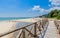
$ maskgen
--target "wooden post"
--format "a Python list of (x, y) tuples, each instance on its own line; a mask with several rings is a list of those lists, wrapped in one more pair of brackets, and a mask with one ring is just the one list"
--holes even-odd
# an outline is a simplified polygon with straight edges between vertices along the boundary
[(41, 21), (38, 27), (39, 27), (40, 34), (41, 32)]
[(42, 27), (44, 30), (44, 22), (42, 20)]
[(35, 23), (34, 28), (34, 38), (36, 38), (37, 34), (36, 35), (37, 28), (36, 30), (37, 23)]
[(22, 35), (23, 33), (22, 37), (25, 38), (25, 28), (22, 29)]

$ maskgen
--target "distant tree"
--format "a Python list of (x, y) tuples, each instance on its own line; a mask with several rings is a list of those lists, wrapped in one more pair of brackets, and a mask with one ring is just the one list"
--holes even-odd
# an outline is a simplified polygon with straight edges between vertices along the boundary
[(56, 10), (51, 10), (51, 12), (45, 16), (48, 18), (55, 18), (60, 19), (60, 10), (58, 10), (54, 9)]
[(57, 17), (57, 19), (60, 19), (60, 11)]

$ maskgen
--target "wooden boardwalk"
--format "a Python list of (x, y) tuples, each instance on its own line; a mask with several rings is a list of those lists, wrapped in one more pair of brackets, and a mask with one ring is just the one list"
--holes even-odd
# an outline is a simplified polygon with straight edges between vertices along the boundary
[(49, 21), (49, 24), (46, 32), (44, 38), (60, 38), (58, 32), (54, 23), (54, 21)]

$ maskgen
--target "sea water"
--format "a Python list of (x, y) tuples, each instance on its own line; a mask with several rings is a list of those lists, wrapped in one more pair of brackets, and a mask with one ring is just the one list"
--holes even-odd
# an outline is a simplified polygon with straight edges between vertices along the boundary
[(30, 17), (0, 17), (0, 21), (11, 20), (22, 19), (32, 18)]

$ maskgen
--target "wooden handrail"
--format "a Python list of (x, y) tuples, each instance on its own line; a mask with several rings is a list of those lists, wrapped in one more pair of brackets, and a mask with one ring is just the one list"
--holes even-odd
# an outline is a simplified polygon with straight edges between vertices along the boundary
[[(25, 31), (29, 32), (29, 34), (35, 38), (37, 36), (37, 28), (38, 30), (41, 31), (40, 27), (41, 28), (40, 25), (42, 24), (43, 27), (42, 28), (44, 28), (44, 26), (48, 21), (47, 19), (43, 19), (42, 22), (40, 21), (30, 24), (21, 28), (15, 29), (16, 30), (11, 31), (1, 35), (0, 35), (0, 37), (6, 36), (4, 36), (22, 29), (22, 33), (21, 34), (19, 34), (20, 36), (18, 38), (20, 38), (21, 34), (24, 34), (22, 35), (23, 38), (27, 38), (25, 37)], [(32, 26), (34, 24), (34, 30), (33, 30), (34, 31), (34, 34), (30, 31), (26, 27)], [(40, 25), (38, 26), (38, 24), (36, 23), (41, 22), (39, 23)], [(40, 28), (38, 28), (39, 26)], [(37, 27), (38, 26), (38, 27)]]
[(53, 22), (55, 23), (55, 24), (60, 35), (60, 26), (59, 28), (60, 25), (59, 25), (57, 20)]

